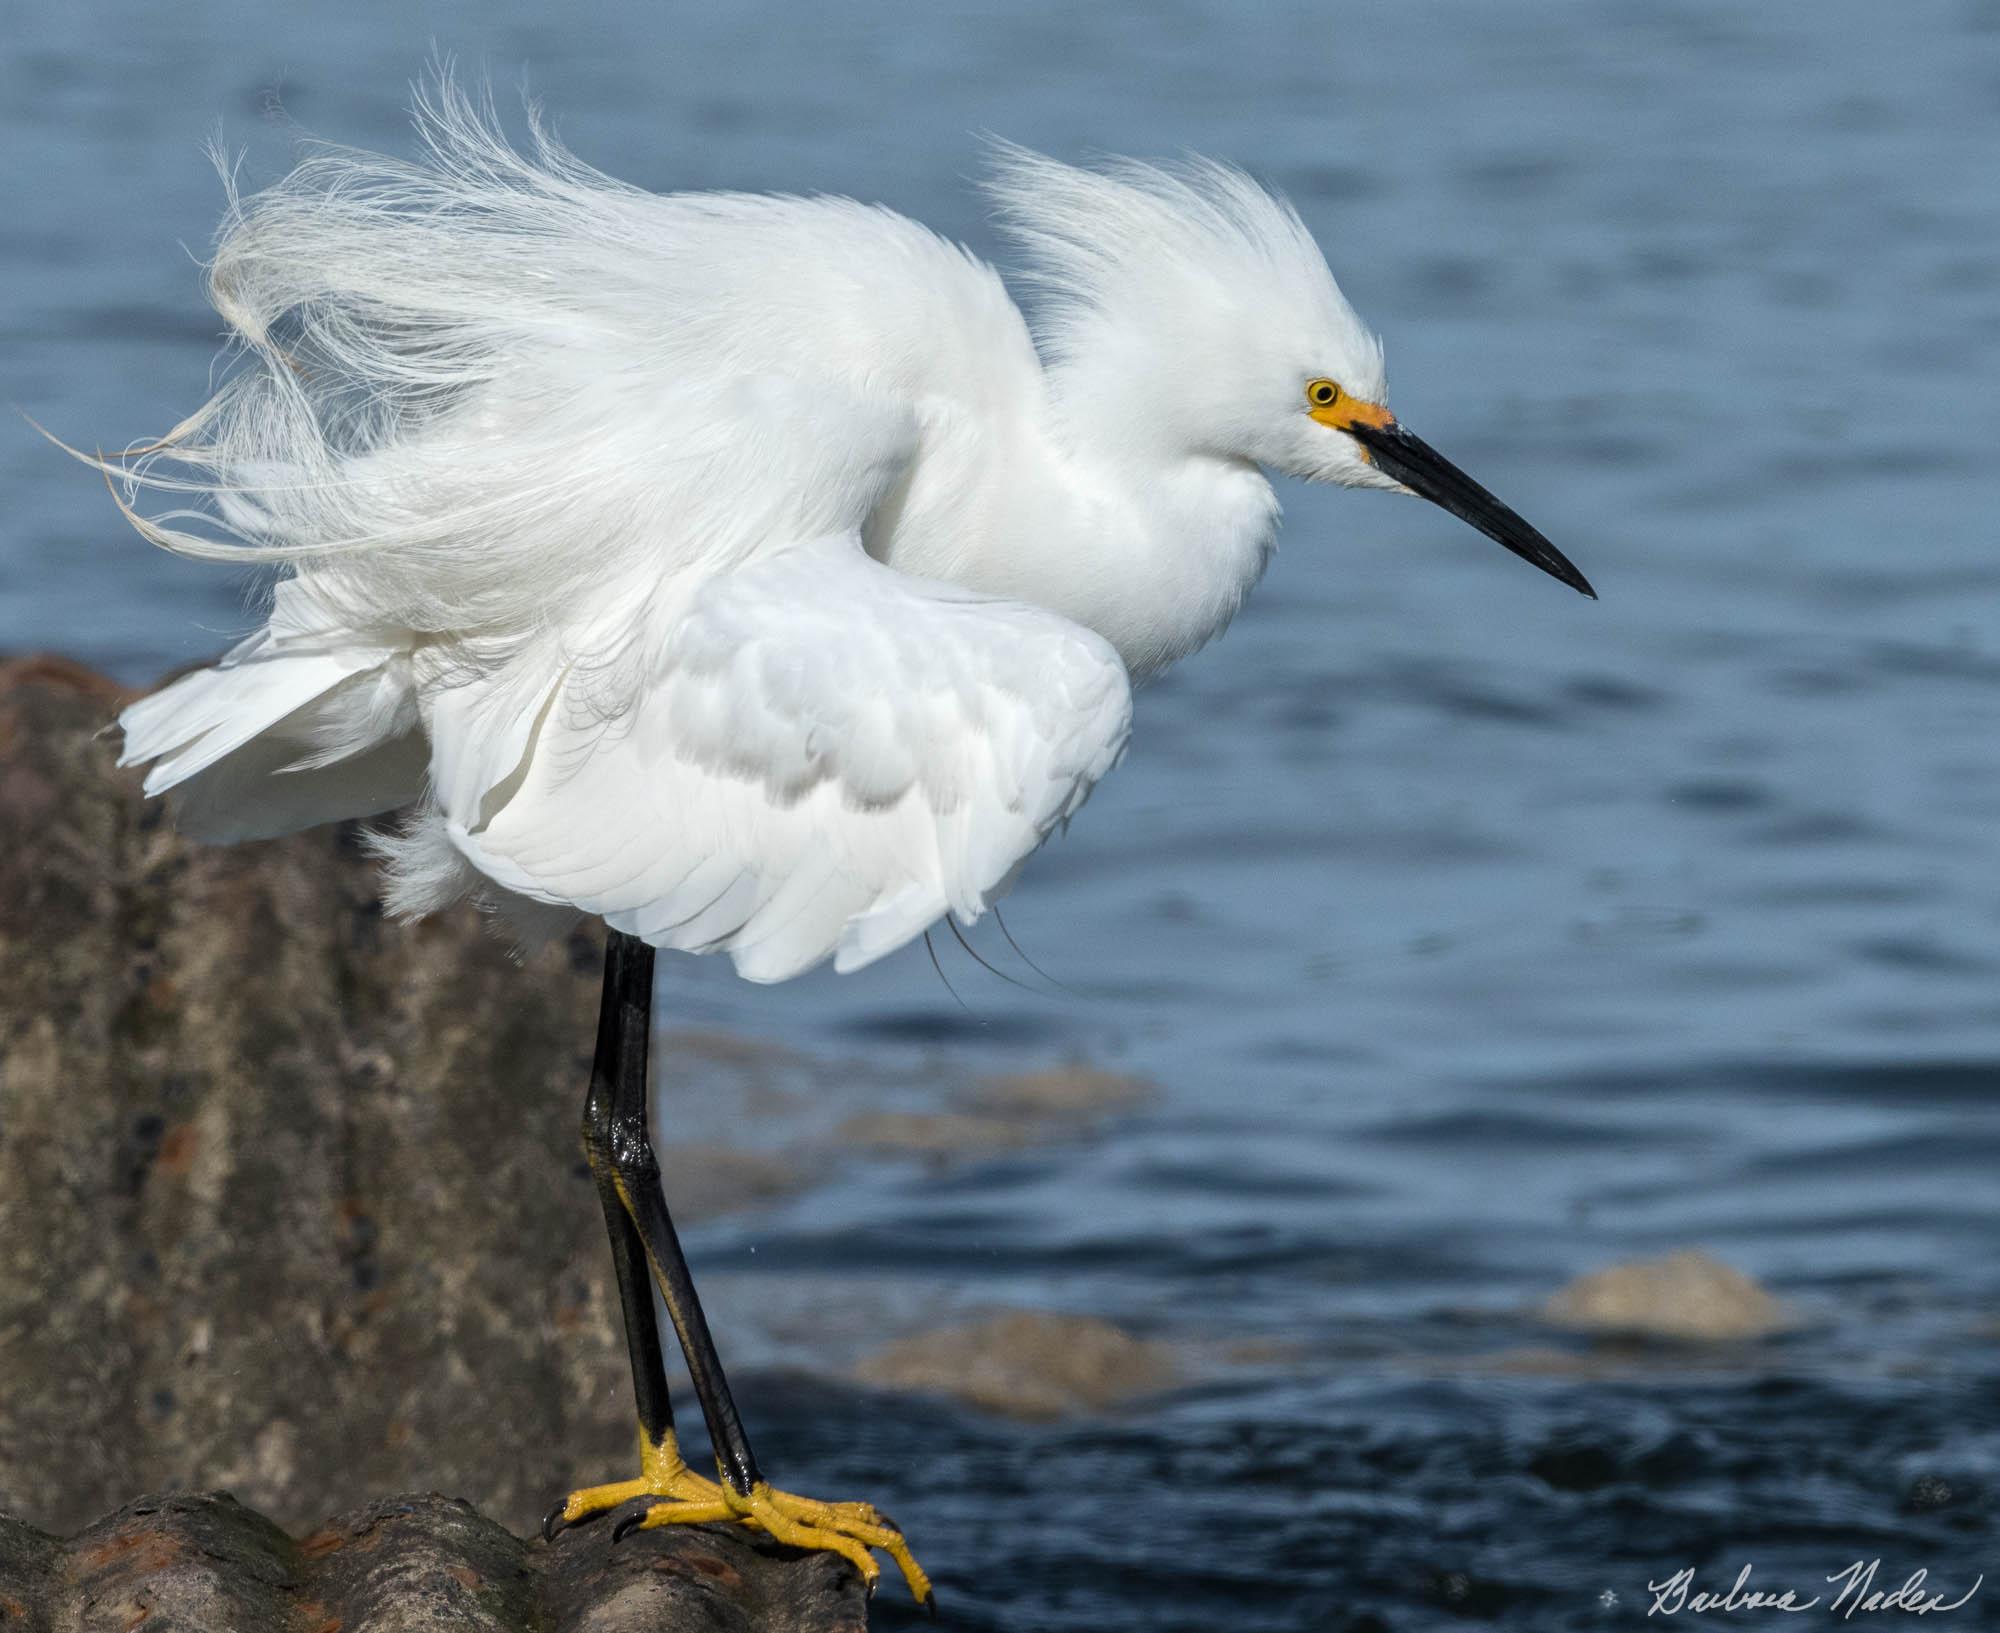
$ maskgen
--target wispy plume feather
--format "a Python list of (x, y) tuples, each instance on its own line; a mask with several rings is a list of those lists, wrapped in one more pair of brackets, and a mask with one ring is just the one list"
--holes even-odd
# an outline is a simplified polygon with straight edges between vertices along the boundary
[[(209, 298), (229, 327), (234, 355), (224, 383), (207, 404), (155, 443), (97, 463), (119, 484), (128, 515), (150, 541), (190, 557), (291, 566), (313, 575), (316, 593), (357, 620), (460, 633), (532, 627), (617, 554), (609, 547), (634, 518), (603, 514), (604, 477), (635, 454), (605, 410), (619, 401), (604, 385), (648, 359), (657, 229), (643, 218), (653, 197), (584, 165), (557, 142), (530, 103), (524, 152), (507, 142), (488, 95), (467, 93), (442, 70), (416, 94), (419, 158), (407, 161), (315, 141), (281, 182), (246, 197), (228, 160), (217, 159), (228, 199), (207, 277)], [(137, 513), (145, 494), (184, 495), (196, 504), (147, 518)]]
[[(1201, 312), (1234, 307), (1331, 324), (1351, 353), (1380, 365), (1380, 346), (1341, 296), (1315, 240), (1292, 205), (1234, 166), (1197, 156), (1162, 164), (1113, 157), (1089, 169), (1065, 164), (1005, 140), (991, 139), (987, 189), (1001, 226), (1026, 254), (1024, 274), (1035, 297), (1038, 339), (1053, 360), (1068, 361), (1101, 341), (1106, 324), (1157, 322), (1159, 312)], [(1373, 383), (1357, 377), (1357, 390)]]

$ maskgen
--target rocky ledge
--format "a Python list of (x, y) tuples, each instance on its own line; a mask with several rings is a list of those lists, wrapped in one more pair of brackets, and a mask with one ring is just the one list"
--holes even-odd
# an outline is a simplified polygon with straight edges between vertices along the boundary
[(553, 1546), (522, 1542), (463, 1503), (428, 1494), (383, 1500), (343, 1515), (299, 1540), (224, 1493), (140, 1498), (64, 1543), (0, 1516), (0, 1628), (9, 1633), (476, 1633), (555, 1633), (863, 1633), (866, 1603), (856, 1574), (832, 1555), (797, 1553), (743, 1530), (709, 1526), (636, 1533), (613, 1547), (603, 1524), (565, 1534)]
[(551, 1495), (629, 1465), (633, 1435), (615, 1288), (576, 1131), (596, 1009), (598, 948), (582, 938), (520, 965), (469, 911), (402, 928), (380, 917), (372, 864), (349, 827), (218, 850), (186, 842), (115, 761), (109, 725), (123, 695), (105, 678), (61, 659), (0, 662), (0, 1508), (55, 1534), (73, 1534), (142, 1491), (225, 1488), (293, 1533), (385, 1492), (433, 1488), (472, 1495), (499, 1525), (529, 1535)]

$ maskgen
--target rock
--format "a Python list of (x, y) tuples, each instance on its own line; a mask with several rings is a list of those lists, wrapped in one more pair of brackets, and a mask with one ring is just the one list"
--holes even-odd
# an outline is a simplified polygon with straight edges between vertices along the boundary
[(868, 1111), (848, 1117), (833, 1131), (836, 1144), (873, 1152), (941, 1159), (977, 1156), (1020, 1150), (1039, 1142), (1040, 1133), (1033, 1125), (1022, 1121), (961, 1112)]
[(676, 1220), (681, 1226), (783, 1199), (808, 1187), (811, 1176), (804, 1168), (779, 1156), (706, 1143), (662, 1144), (658, 1152), (662, 1170), (662, 1185)]
[(582, 936), (518, 965), (471, 911), (399, 928), (380, 918), (373, 870), (351, 826), (221, 850), (187, 844), (113, 761), (118, 688), (76, 665), (48, 659), (0, 664), (0, 1509), (62, 1534), (146, 1489), (224, 1485), (293, 1531), (381, 1492), (436, 1487), (473, 1498), (502, 1526), (525, 1532), (564, 1489), (631, 1473), (633, 1434), (626, 1361), (599, 1208), (578, 1149), (577, 1127), (595, 1022), (600, 951)]
[(1413, 1371), (1446, 1376), (1504, 1376), (1561, 1378), (1596, 1381), (1661, 1374), (1663, 1361), (1672, 1359), (1656, 1347), (1649, 1349), (1631, 1342), (1604, 1341), (1572, 1349), (1536, 1345), (1518, 1346), (1496, 1351), (1446, 1356), (1424, 1355), (1411, 1357), (1407, 1363)]
[(301, 1541), (226, 1494), (175, 1494), (139, 1499), (63, 1543), (0, 1515), (0, 1626), (89, 1633), (530, 1633), (863, 1633), (866, 1608), (858, 1576), (836, 1557), (789, 1550), (741, 1527), (672, 1527), (636, 1533), (613, 1547), (604, 1523), (565, 1534), (553, 1545), (523, 1543), (465, 1503), (427, 1494), (379, 1501), (338, 1517)]
[(1132, 1336), (1103, 1321), (1087, 1317), (1016, 1311), (900, 1340), (862, 1362), (855, 1372), (859, 1380), (877, 1387), (950, 1396), (995, 1414), (1036, 1421), (1109, 1407), (1124, 1400), (1170, 1387), (1180, 1379), (1180, 1368), (1169, 1345)]
[(1034, 1072), (987, 1077), (972, 1085), (964, 1099), (971, 1110), (1002, 1118), (1087, 1121), (1137, 1109), (1157, 1098), (1157, 1087), (1144, 1079), (1073, 1064)]
[(1112, 1115), (1141, 1106), (1154, 1098), (1158, 1090), (1145, 1080), (1075, 1065), (1039, 1071), (981, 1078), (954, 1096), (961, 1109), (942, 1111), (866, 1111), (847, 1117), (831, 1134), (836, 1145), (888, 1154), (925, 1157), (938, 1161), (995, 1155), (1072, 1138)]
[(1799, 1324), (1795, 1312), (1744, 1274), (1698, 1251), (1681, 1251), (1656, 1260), (1630, 1262), (1581, 1276), (1551, 1296), (1540, 1308), (1541, 1319), (1566, 1330), (1613, 1337), (1640, 1337), (1689, 1342), (1718, 1342), (1757, 1339), (1788, 1330)]

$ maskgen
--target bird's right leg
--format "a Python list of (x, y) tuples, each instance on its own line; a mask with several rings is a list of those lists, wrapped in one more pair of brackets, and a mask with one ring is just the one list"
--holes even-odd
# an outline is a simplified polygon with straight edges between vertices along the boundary
[(697, 1504), (719, 1504), (723, 1493), (717, 1483), (687, 1468), (676, 1443), (646, 1249), (620, 1196), (613, 1167), (612, 1144), (619, 1112), (645, 1104), (654, 966), (654, 950), (633, 938), (613, 934), (608, 943), (598, 1035), (582, 1128), (583, 1145), (605, 1217), (622, 1309), (639, 1426), (640, 1473), (636, 1478), (575, 1490), (550, 1510), (542, 1528), (550, 1541), (562, 1529), (641, 1498)]
[[(634, 1511), (614, 1530), (614, 1541), (632, 1528), (716, 1522), (748, 1524), (792, 1546), (836, 1552), (851, 1563), (871, 1590), (880, 1573), (868, 1550), (880, 1548), (897, 1562), (918, 1601), (935, 1610), (935, 1595), (900, 1532), (867, 1503), (818, 1501), (775, 1489), (763, 1480), (743, 1429), (660, 1187), (659, 1168), (648, 1130), (646, 1063), (651, 1020), (654, 950), (615, 930), (609, 935), (598, 1045), (584, 1119), (584, 1144), (607, 1222), (623, 1307), (640, 1424), (641, 1472), (637, 1478), (574, 1491), (547, 1514), (543, 1531), (551, 1540), (562, 1528), (631, 1502)], [(694, 1474), (682, 1461), (673, 1431), (652, 1294), (656, 1284), (674, 1322), (726, 1484)]]

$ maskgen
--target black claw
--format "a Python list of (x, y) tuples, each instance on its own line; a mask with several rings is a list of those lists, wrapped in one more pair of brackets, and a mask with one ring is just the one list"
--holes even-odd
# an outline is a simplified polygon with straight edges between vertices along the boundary
[(921, 1603), (929, 1619), (934, 1623), (939, 1619), (938, 1597), (934, 1588)]
[(611, 1535), (611, 1541), (615, 1545), (632, 1531), (642, 1525), (650, 1509), (642, 1508), (622, 1518), (614, 1525)]
[(564, 1515), (567, 1505), (567, 1498), (555, 1503), (544, 1516), (541, 1529), (545, 1541), (552, 1544), (565, 1526)]

